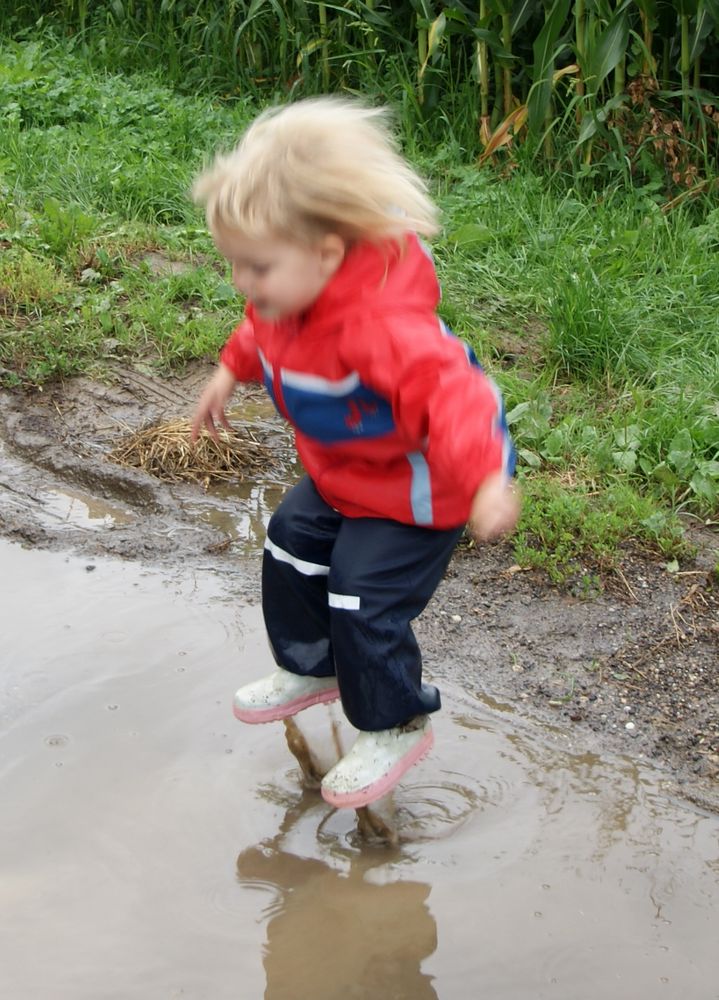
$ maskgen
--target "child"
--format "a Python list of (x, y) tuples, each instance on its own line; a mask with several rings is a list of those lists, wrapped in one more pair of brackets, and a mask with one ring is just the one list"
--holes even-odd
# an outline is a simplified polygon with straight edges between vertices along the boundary
[(269, 522), (262, 569), (263, 613), (277, 668), (270, 676), (240, 688), (233, 703), (236, 717), (249, 724), (284, 719), (312, 705), (340, 698), (346, 717), (360, 731), (352, 750), (331, 769), (322, 782), (322, 796), (334, 806), (357, 808), (382, 797), (434, 743), (428, 714), (440, 709), (439, 691), (421, 681), (421, 655), (410, 625), (435, 591), (467, 520), (476, 538), (489, 539), (514, 528), (519, 506), (512, 484), (513, 455), (497, 390), (481, 371), (469, 349), (449, 333), (435, 313), (440, 293), (430, 256), (416, 235), (436, 232), (436, 211), (421, 180), (396, 152), (381, 110), (325, 97), (261, 114), (230, 155), (220, 155), (195, 183), (194, 196), (205, 205), (208, 224), (219, 251), (231, 262), (234, 286), (247, 298), (246, 316), (223, 348), (219, 368), (202, 393), (193, 419), (193, 441), (203, 427), (215, 438), (218, 424), (227, 425), (225, 407), (238, 381), (262, 380), (280, 413), (292, 424), (306, 476), (285, 497)]

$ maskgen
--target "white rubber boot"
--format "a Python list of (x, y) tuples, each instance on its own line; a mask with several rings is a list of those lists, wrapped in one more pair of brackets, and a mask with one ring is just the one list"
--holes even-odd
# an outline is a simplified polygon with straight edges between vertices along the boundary
[(297, 675), (278, 667), (274, 672), (266, 677), (242, 687), (235, 694), (233, 708), (236, 718), (246, 723), (255, 724), (280, 720), (294, 715), (306, 708), (316, 704), (333, 701), (340, 697), (336, 676), (318, 677)]
[(352, 749), (328, 772), (321, 784), (322, 797), (329, 803), (339, 808), (360, 808), (380, 798), (392, 789), (411, 766), (422, 758), (432, 747), (434, 740), (429, 716), (421, 716), (404, 726), (377, 732), (360, 732)]

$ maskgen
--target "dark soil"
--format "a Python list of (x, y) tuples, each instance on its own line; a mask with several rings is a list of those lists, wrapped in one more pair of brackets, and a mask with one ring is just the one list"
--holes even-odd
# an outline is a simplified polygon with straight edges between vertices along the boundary
[[(640, 552), (624, 552), (619, 569), (605, 578), (599, 594), (577, 597), (549, 583), (543, 574), (515, 566), (510, 542), (477, 549), (460, 547), (437, 594), (417, 624), (428, 675), (452, 677), (489, 703), (550, 726), (550, 732), (575, 752), (619, 753), (663, 767), (669, 787), (707, 808), (719, 810), (719, 582), (714, 571), (719, 557), (719, 533), (690, 527), (698, 556), (672, 574), (662, 561)], [(0, 392), (0, 534), (28, 545), (161, 563), (200, 565), (229, 573), (238, 558), (259, 560), (259, 546), (226, 529), (227, 511), (249, 505), (256, 524), (267, 512), (246, 495), (205, 495), (199, 485), (167, 485), (145, 473), (115, 465), (106, 457), (124, 435), (154, 421), (188, 417), (209, 369), (198, 365), (181, 377), (162, 379), (138, 369), (118, 369), (106, 383), (81, 378), (31, 394)], [(295, 475), (290, 437), (264, 401), (252, 390), (241, 397), (239, 420), (251, 423), (255, 433), (277, 450), (285, 471), (267, 494), (269, 507)], [(53, 501), (78, 496), (93, 518), (72, 518)], [(197, 502), (217, 509), (219, 517), (197, 516)]]

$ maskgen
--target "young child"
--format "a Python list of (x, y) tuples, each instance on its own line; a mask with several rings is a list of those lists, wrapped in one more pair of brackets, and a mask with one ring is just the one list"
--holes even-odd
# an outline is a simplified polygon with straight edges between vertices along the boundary
[(222, 155), (195, 181), (194, 198), (205, 205), (208, 224), (220, 253), (231, 263), (234, 286), (248, 299), (244, 318), (223, 348), (219, 368), (202, 393), (193, 419), (193, 441), (204, 427), (215, 438), (218, 424), (228, 425), (224, 411), (237, 382), (262, 380), (279, 412), (292, 424), (306, 476), (285, 497), (269, 522), (262, 569), (263, 613), (277, 669), (269, 676), (238, 689), (234, 703), (235, 716), (248, 724), (281, 720), (315, 704), (340, 699), (346, 716), (360, 732), (352, 749), (331, 769), (322, 782), (322, 796), (334, 806), (357, 808), (382, 797), (434, 743), (428, 714), (440, 709), (439, 691), (421, 681), (421, 655), (410, 625), (433, 595), (467, 520), (476, 538), (484, 541), (514, 528), (519, 506), (512, 484), (513, 456), (499, 395), (466, 346), (450, 334), (435, 312), (440, 293), (430, 255), (416, 236), (436, 232), (436, 211), (420, 178), (398, 154), (381, 111), (340, 99), (320, 98), (261, 114), (230, 155)]

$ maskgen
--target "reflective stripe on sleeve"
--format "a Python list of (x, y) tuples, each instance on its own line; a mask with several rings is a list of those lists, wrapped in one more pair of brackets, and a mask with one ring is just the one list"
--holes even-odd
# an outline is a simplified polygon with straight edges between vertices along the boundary
[(407, 453), (407, 459), (412, 469), (411, 490), (410, 499), (413, 518), (417, 525), (431, 525), (433, 520), (431, 478), (429, 466), (425, 457), (421, 452)]

